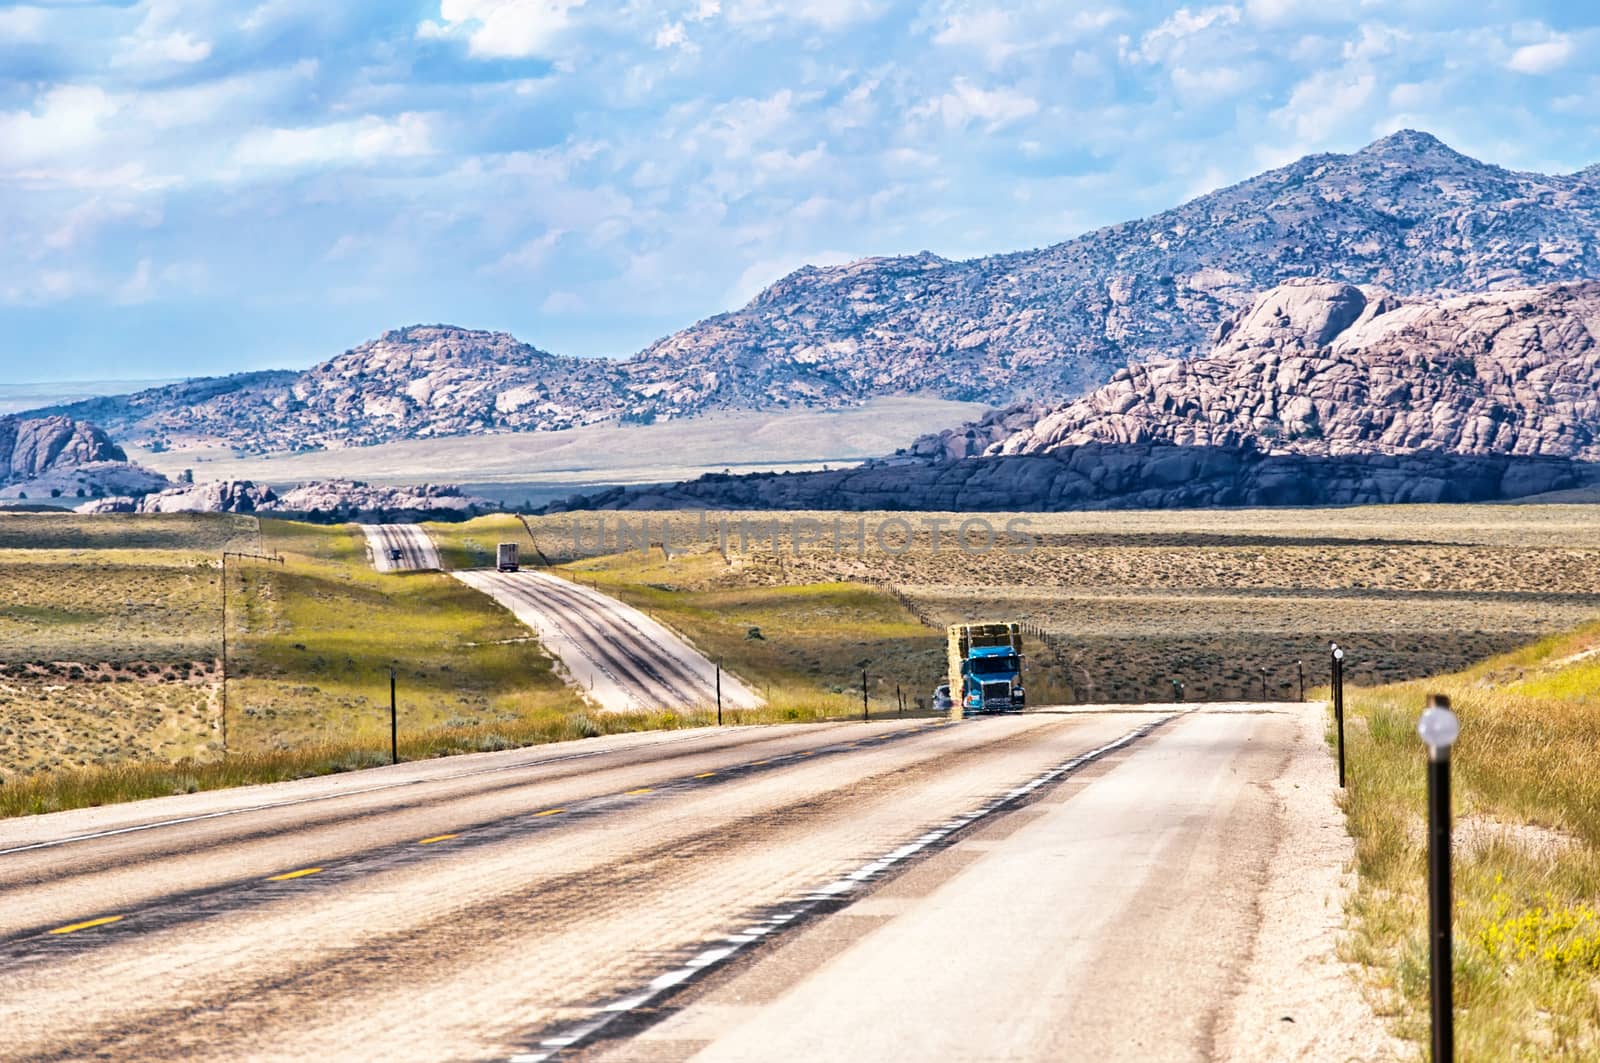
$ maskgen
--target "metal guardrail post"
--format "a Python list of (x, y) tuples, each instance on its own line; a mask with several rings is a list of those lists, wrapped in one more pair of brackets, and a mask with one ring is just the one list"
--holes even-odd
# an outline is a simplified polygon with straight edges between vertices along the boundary
[(1344, 688), (1343, 679), (1345, 652), (1333, 643), (1331, 655), (1332, 681), (1332, 695), (1337, 734), (1338, 784), (1342, 790), (1346, 785), (1345, 741), (1344, 732)]

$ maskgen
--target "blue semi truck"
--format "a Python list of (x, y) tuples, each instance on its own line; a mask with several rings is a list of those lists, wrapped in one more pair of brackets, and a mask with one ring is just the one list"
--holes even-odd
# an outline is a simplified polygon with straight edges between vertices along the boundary
[(948, 676), (951, 699), (963, 715), (1021, 711), (1026, 703), (1022, 672), (1024, 667), (1020, 624), (1016, 622), (987, 622), (950, 625), (947, 632)]

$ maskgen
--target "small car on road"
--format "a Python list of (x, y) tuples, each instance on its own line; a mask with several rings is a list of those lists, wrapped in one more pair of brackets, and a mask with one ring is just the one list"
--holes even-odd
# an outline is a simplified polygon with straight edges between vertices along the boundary
[(950, 693), (949, 684), (942, 684), (937, 686), (932, 696), (930, 706), (932, 711), (938, 713), (947, 713), (952, 709), (953, 703)]

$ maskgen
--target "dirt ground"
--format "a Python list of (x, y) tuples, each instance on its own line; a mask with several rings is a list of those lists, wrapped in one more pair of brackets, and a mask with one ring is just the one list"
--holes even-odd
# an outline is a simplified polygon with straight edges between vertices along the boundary
[(1182, 693), (1188, 701), (1260, 698), (1292, 698), (1327, 681), (1329, 643), (1336, 641), (1347, 650), (1347, 679), (1363, 685), (1445, 672), (1586, 621), (1600, 612), (1600, 523), (1592, 506), (1577, 505), (1364, 507), (1347, 509), (1035, 514), (816, 513), (588, 514), (540, 518), (533, 523), (541, 547), (554, 558), (614, 551), (642, 538), (682, 549), (720, 549), (748, 581), (766, 586), (847, 579), (890, 588), (931, 627), (980, 618), (1020, 619), (1050, 634), (1048, 646), (1035, 639), (1033, 660), (1072, 701), (1157, 701)]

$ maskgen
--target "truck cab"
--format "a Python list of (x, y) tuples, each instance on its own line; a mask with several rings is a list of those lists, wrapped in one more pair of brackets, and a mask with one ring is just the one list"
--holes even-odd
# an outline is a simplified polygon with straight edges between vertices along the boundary
[(1008, 646), (972, 647), (962, 666), (962, 705), (965, 713), (1009, 712), (1022, 710), (1025, 706), (1025, 689), (1022, 678), (1023, 658)]
[(1022, 652), (1021, 624), (1015, 621), (950, 624), (947, 633), (948, 668), (947, 673), (951, 692), (963, 715), (1021, 711), (1026, 705), (1022, 673), (1025, 661)]

